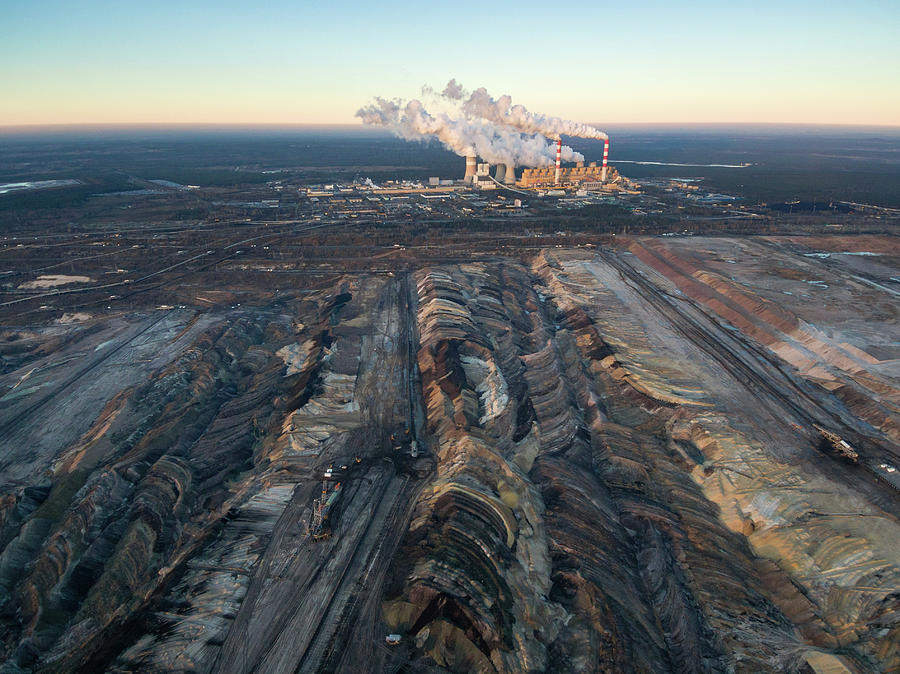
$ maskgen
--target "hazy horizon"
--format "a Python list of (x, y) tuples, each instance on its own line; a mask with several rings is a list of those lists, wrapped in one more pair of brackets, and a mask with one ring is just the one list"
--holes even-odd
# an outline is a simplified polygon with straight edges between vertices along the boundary
[[(187, 122), (186, 123), (122, 122), (124, 123), (36, 124), (0, 125), (0, 135), (39, 135), (55, 133), (153, 131), (165, 132), (194, 131), (327, 131), (356, 132), (377, 136), (395, 136), (386, 128), (368, 126), (360, 123), (284, 123), (242, 122), (224, 123)], [(858, 132), (900, 132), (900, 124), (848, 124), (765, 122), (610, 122), (603, 125), (607, 129), (684, 131), (726, 131), (749, 132), (761, 131), (784, 132), (831, 132), (835, 131)], [(598, 127), (599, 122), (584, 122)]]

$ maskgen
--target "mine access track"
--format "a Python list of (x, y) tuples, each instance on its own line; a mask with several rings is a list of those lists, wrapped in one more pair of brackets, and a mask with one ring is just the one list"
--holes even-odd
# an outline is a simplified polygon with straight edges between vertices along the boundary
[[(385, 543), (393, 538), (390, 534), (403, 526), (404, 520), (408, 476), (395, 476), (388, 481), (377, 508), (364, 534), (357, 545), (350, 562), (341, 577), (337, 587), (299, 667), (300, 672), (315, 672), (332, 671), (356, 622), (360, 602), (371, 587), (370, 578), (376, 568), (376, 574), (386, 572), (393, 550), (391, 545), (385, 551)], [(347, 571), (350, 567), (359, 568), (364, 566), (364, 570), (357, 578), (348, 578)]]
[[(751, 351), (757, 363), (775, 379), (782, 381), (796, 394), (797, 398), (828, 414), (827, 424), (835, 427), (841, 436), (850, 439), (857, 448), (873, 447), (879, 455), (896, 459), (894, 454), (848, 425), (839, 415), (826, 408), (822, 402), (805, 390), (804, 382), (798, 381), (760, 347), (747, 340), (739, 340), (698, 308), (698, 316), (702, 316), (709, 325), (703, 326), (698, 319), (688, 314), (680, 305), (683, 300), (669, 296), (618, 256), (599, 250), (599, 255), (625, 279), (633, 284), (645, 299), (666, 317), (675, 328), (756, 394), (771, 401), (774, 409), (787, 409), (810, 428), (823, 422), (797, 401), (777, 389), (768, 378), (746, 363), (740, 351)], [(897, 489), (866, 463), (861, 462), (861, 466), (885, 484)]]
[(117, 345), (112, 348), (103, 350), (97, 357), (90, 359), (88, 363), (62, 382), (55, 386), (52, 391), (28, 407), (17, 414), (17, 416), (0, 424), (0, 437), (6, 436), (24, 426), (36, 412), (52, 401), (61, 393), (68, 390), (74, 384), (102, 364), (147, 333), (168, 316), (168, 312), (163, 312), (161, 316), (136, 332), (131, 336), (124, 339)]

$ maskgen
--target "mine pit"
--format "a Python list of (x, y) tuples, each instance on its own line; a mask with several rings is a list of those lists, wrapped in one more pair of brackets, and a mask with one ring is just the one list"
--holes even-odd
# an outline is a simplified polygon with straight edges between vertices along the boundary
[(178, 259), (152, 268), (126, 234), (116, 244), (115, 268), (129, 268), (133, 287), (60, 294), (52, 309), (40, 291), (73, 290), (100, 275), (98, 264), (6, 294), (0, 340), (0, 476), (0, 648), (11, 664), (42, 671), (357, 672), (362, 661), (374, 671), (711, 671), (892, 671), (900, 667), (897, 589), (900, 585), (900, 447), (897, 303), (886, 290), (900, 255), (893, 237), (618, 237), (586, 245), (524, 245), (513, 254), (481, 243), (412, 256), (409, 245), (378, 252), (379, 271), (350, 247), (331, 259), (332, 233), (277, 223), (236, 228), (213, 248), (190, 231), (165, 233)]

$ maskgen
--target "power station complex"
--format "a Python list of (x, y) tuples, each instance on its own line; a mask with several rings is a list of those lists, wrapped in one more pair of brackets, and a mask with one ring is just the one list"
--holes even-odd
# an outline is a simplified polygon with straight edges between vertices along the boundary
[(608, 167), (609, 141), (605, 140), (602, 164), (598, 166), (597, 162), (591, 162), (586, 166), (581, 160), (573, 167), (561, 167), (561, 140), (557, 139), (556, 166), (537, 168), (524, 168), (521, 176), (517, 181), (515, 166), (501, 164), (497, 164), (492, 177), (491, 172), (491, 165), (487, 163), (478, 163), (476, 156), (466, 156), (466, 168), (463, 181), (481, 189), (494, 189), (500, 186), (533, 189), (547, 189), (567, 187), (580, 187), (584, 189), (600, 189), (604, 185), (618, 180), (618, 172)]
[[(466, 169), (462, 184), (479, 189), (513, 188), (513, 187), (556, 190), (567, 187), (616, 189), (621, 181), (617, 173), (611, 180), (608, 171), (609, 136), (595, 126), (528, 111), (523, 105), (513, 105), (508, 94), (495, 99), (482, 87), (469, 93), (453, 78), (442, 93), (426, 86), (422, 92), (428, 92), (427, 103), (436, 98), (442, 102), (443, 110), (432, 115), (421, 100), (388, 99), (380, 97), (357, 111), (357, 116), (366, 124), (385, 127), (407, 140), (432, 138), (438, 140), (445, 148), (466, 159)], [(562, 136), (604, 141), (602, 164), (584, 166), (584, 155), (562, 144)], [(430, 177), (428, 185), (453, 190), (453, 182)], [(478, 156), (497, 166), (492, 176), (490, 164), (478, 164)], [(562, 169), (561, 162), (563, 157), (576, 167)], [(516, 166), (523, 169), (523, 175), (517, 181)]]
[(605, 183), (615, 181), (618, 177), (618, 173), (615, 168), (608, 169), (593, 162), (586, 166), (582, 162), (578, 162), (575, 167), (567, 168), (561, 167), (558, 172), (553, 168), (525, 168), (521, 178), (516, 184), (521, 187), (530, 188), (551, 188), (555, 186), (578, 186), (588, 189), (598, 189)]

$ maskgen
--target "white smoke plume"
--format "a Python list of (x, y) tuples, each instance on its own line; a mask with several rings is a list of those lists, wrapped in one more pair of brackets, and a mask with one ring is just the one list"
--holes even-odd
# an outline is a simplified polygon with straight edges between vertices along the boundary
[[(424, 140), (435, 137), (446, 147), (460, 156), (477, 155), (489, 163), (522, 166), (549, 166), (555, 163), (555, 144), (548, 142), (546, 138), (558, 138), (560, 133), (591, 138), (605, 138), (605, 134), (591, 127), (551, 117), (529, 113), (523, 106), (511, 106), (507, 96), (495, 101), (481, 88), (469, 96), (457, 80), (451, 80), (440, 95), (430, 87), (422, 87), (425, 97), (436, 97), (455, 103), (450, 112), (429, 113), (421, 101), (414, 99), (407, 102), (380, 98), (355, 113), (364, 123), (388, 128), (401, 137), (411, 140)], [(561, 158), (566, 162), (583, 161), (585, 157), (568, 146), (563, 146)]]
[(466, 93), (461, 84), (458, 83), (455, 79), (451, 79), (446, 86), (442, 93), (442, 96), (451, 100), (459, 100), (465, 97)]
[[(492, 98), (483, 87), (474, 91), (462, 105), (462, 111), (467, 117), (485, 119), (505, 126), (509, 126), (523, 132), (540, 134), (549, 138), (558, 138), (562, 135), (593, 139), (608, 140), (607, 134), (591, 126), (573, 121), (531, 112), (521, 105), (512, 105), (512, 98), (506, 94), (496, 99)], [(446, 98), (454, 98), (447, 93), (459, 95), (463, 88), (452, 79), (442, 95)]]

